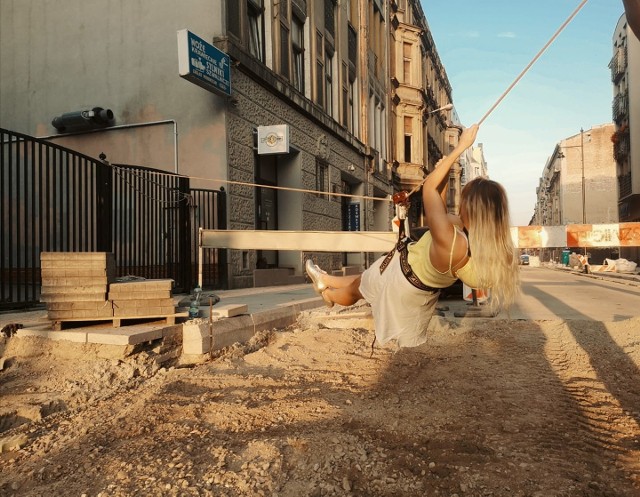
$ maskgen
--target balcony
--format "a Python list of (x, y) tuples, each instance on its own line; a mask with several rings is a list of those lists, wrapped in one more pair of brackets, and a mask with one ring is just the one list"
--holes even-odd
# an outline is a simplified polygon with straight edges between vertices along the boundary
[(628, 103), (628, 94), (624, 93), (619, 93), (621, 94), (616, 95), (613, 101), (612, 106), (612, 117), (613, 121), (619, 124), (626, 118), (628, 117), (629, 106)]
[(613, 150), (613, 154), (614, 158), (617, 163), (624, 163), (630, 155), (630, 137), (628, 133), (623, 133), (617, 132), (613, 135), (618, 137), (617, 141), (614, 142)]
[(618, 82), (624, 74), (626, 70), (627, 66), (627, 51), (626, 46), (619, 47), (608, 65), (611, 70), (611, 79), (614, 84), (618, 83)]
[(632, 187), (631, 172), (623, 175), (618, 176), (619, 192), (619, 198), (622, 199), (632, 194)]

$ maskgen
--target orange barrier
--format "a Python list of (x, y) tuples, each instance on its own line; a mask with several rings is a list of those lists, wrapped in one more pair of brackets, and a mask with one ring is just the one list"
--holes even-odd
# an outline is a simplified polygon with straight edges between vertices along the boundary
[(604, 224), (574, 224), (563, 226), (536, 226), (512, 227), (512, 235), (514, 243), (519, 248), (587, 247), (631, 247), (640, 246), (640, 222), (632, 223)]

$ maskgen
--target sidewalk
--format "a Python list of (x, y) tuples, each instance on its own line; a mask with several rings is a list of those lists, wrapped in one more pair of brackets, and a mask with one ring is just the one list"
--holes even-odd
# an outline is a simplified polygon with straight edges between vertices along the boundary
[[(320, 296), (315, 293), (311, 284), (306, 283), (294, 285), (252, 288), (218, 291), (215, 290), (203, 292), (203, 297), (201, 301), (201, 311), (204, 316), (208, 318), (208, 300), (206, 296), (213, 293), (220, 298), (220, 302), (213, 307), (218, 307), (223, 305), (240, 304), (246, 304), (248, 307), (248, 313), (253, 314), (263, 312), (267, 310), (285, 306), (299, 304), (310, 300), (315, 303), (314, 307), (323, 305), (323, 301)], [(176, 296), (177, 297), (183, 298), (187, 295)]]
[(575, 269), (571, 267), (558, 264), (552, 264), (544, 263), (540, 267), (545, 268), (570, 272), (577, 275), (596, 279), (614, 281), (623, 284), (627, 284), (633, 286), (640, 286), (640, 274), (621, 273), (611, 272), (594, 272), (586, 273), (582, 270)]
[[(285, 328), (296, 323), (301, 313), (313, 309), (317, 309), (316, 320), (336, 322), (362, 314), (363, 308), (351, 316), (348, 309), (337, 305), (329, 311), (320, 296), (315, 293), (310, 283), (292, 285), (203, 292), (200, 310), (200, 317), (194, 320), (180, 317), (174, 326), (162, 321), (133, 321), (116, 328), (110, 321), (81, 323), (63, 331), (54, 331), (45, 309), (30, 311), (17, 311), (10, 313), (0, 313), (0, 329), (8, 324), (21, 324), (24, 328), (17, 330), (16, 337), (39, 337), (51, 340), (102, 345), (113, 345), (125, 348), (158, 340), (174, 342), (182, 348), (182, 353), (189, 355), (207, 354), (210, 350), (228, 346), (235, 342), (244, 342), (260, 331)], [(465, 317), (484, 317), (479, 308), (473, 309), (470, 303), (458, 298), (441, 299), (438, 306), (444, 318)], [(587, 274), (569, 267), (544, 264), (539, 268), (572, 272), (579, 276), (604, 280), (640, 287), (640, 275), (613, 273)], [(246, 306), (237, 316), (214, 320), (215, 326), (209, 326), (209, 297), (213, 293), (221, 300), (211, 308), (215, 311), (226, 306)], [(511, 311), (510, 319), (535, 319), (539, 317), (535, 309), (524, 309)], [(180, 301), (187, 302), (189, 295), (175, 293), (173, 297), (177, 306)], [(176, 307), (177, 312), (187, 312), (187, 307)]]
[[(214, 311), (222, 306), (235, 305), (246, 305), (246, 311), (234, 318), (215, 321), (217, 326), (224, 321), (224, 328), (229, 338), (251, 336), (258, 331), (275, 328), (283, 328), (295, 323), (300, 312), (312, 308), (324, 306), (324, 301), (315, 293), (311, 284), (298, 284), (298, 285), (240, 289), (223, 291), (204, 291), (200, 309), (200, 317), (193, 322), (208, 323), (209, 310), (208, 295), (215, 294), (221, 300), (212, 307)], [(69, 323), (67, 328), (60, 331), (53, 330), (53, 321), (48, 320), (46, 308), (28, 311), (20, 310), (0, 314), (0, 329), (10, 324), (17, 324), (21, 326), (14, 335), (19, 338), (38, 337), (56, 341), (129, 347), (160, 339), (182, 342), (183, 325), (192, 322), (185, 318), (176, 318), (176, 324), (167, 324), (167, 320), (130, 320), (122, 323), (121, 327), (114, 327), (112, 320), (92, 321)], [(176, 313), (187, 313), (188, 307), (177, 307), (180, 301), (185, 301), (190, 296), (183, 294), (174, 294), (173, 298), (176, 306)]]

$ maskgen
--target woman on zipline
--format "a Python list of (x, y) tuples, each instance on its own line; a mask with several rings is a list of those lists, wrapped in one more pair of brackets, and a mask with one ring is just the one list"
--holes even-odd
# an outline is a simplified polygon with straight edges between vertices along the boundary
[(394, 338), (401, 347), (418, 346), (426, 341), (427, 327), (435, 309), (440, 289), (450, 286), (459, 278), (470, 288), (491, 288), (490, 310), (507, 309), (512, 304), (519, 289), (518, 257), (511, 238), (508, 204), (505, 190), (500, 184), (485, 178), (475, 178), (462, 189), (459, 216), (448, 214), (440, 192), (447, 184), (451, 167), (462, 153), (474, 143), (478, 130), (478, 124), (463, 130), (458, 144), (449, 156), (443, 157), (422, 184), (422, 196), (426, 224), (430, 229), (417, 242), (406, 244), (400, 241), (393, 251), (379, 259), (359, 276), (335, 276), (327, 274), (309, 259), (304, 266), (317, 291), (331, 307), (334, 303), (349, 306), (364, 298), (371, 305), (377, 339), (381, 345)]

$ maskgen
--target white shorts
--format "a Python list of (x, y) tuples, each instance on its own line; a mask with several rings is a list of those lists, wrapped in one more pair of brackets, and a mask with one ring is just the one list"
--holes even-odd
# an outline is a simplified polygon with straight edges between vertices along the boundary
[(400, 347), (415, 347), (425, 342), (427, 338), (427, 328), (434, 311), (440, 292), (426, 292), (415, 287), (405, 278), (400, 265), (400, 254), (396, 251), (391, 262), (381, 275), (380, 266), (385, 256), (379, 258), (373, 265), (363, 272), (359, 289), (365, 300), (371, 305), (375, 328), (376, 339), (383, 345), (391, 340), (395, 339)]

